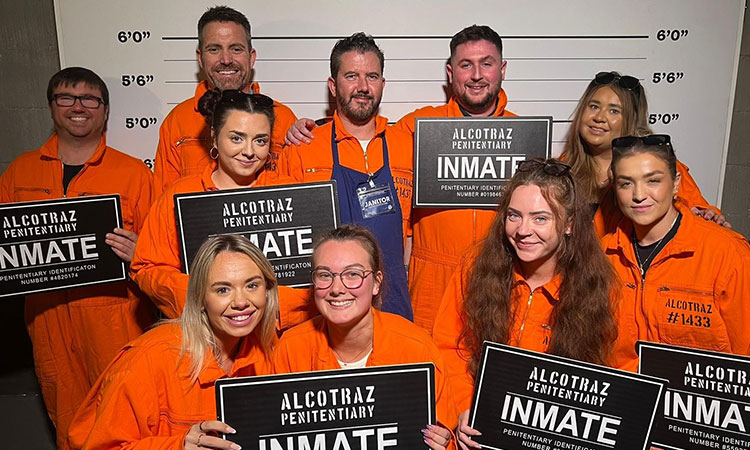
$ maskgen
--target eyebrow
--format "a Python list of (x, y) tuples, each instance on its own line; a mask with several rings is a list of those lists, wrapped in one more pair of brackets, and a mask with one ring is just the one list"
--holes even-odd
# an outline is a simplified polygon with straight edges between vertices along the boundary
[[(232, 283), (228, 281), (224, 280), (220, 280), (215, 282), (211, 284), (211, 287), (218, 286), (231, 286)], [(263, 278), (259, 275), (255, 275), (251, 277), (250, 277), (245, 280), (245, 283), (252, 281), (259, 280)]]
[[(527, 214), (532, 215), (542, 215), (540, 214), (548, 215), (552, 215), (552, 211), (543, 210), (539, 210), (541, 211), (532, 211)], [(515, 208), (509, 207), (508, 206), (508, 210), (518, 214), (522, 215), (521, 211), (516, 210)]]
[[(345, 266), (343, 270), (349, 269), (352, 268), (360, 268), (364, 270), (368, 270), (361, 264), (357, 263), (353, 264), (352, 264)], [(312, 270), (325, 270), (332, 271), (330, 267), (318, 265)]]

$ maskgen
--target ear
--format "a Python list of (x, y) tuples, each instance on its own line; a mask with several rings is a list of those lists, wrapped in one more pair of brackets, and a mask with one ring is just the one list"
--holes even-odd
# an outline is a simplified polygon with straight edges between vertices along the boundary
[(453, 80), (452, 81), (453, 75), (453, 71), (452, 66), (449, 62), (446, 66), (446, 72), (448, 79), (449, 84), (453, 85), (452, 84)]
[(679, 188), (681, 181), (681, 173), (678, 171), (676, 174), (674, 181), (673, 196), (676, 196), (679, 190)]
[(201, 71), (205, 72), (201, 56), (202, 54), (200, 48), (196, 48), (196, 57)]
[(331, 94), (333, 98), (336, 98), (336, 82), (334, 78), (329, 76), (328, 81), (328, 87)]
[(373, 285), (372, 294), (374, 296), (376, 296), (380, 291), (380, 287), (382, 283), (383, 275), (381, 271), (379, 271), (373, 275), (375, 281)]
[(501, 79), (504, 81), (506, 78), (507, 60), (502, 60), (501, 67)]
[(257, 57), (257, 53), (255, 49), (253, 47), (250, 51), (250, 69), (252, 70), (254, 66)]

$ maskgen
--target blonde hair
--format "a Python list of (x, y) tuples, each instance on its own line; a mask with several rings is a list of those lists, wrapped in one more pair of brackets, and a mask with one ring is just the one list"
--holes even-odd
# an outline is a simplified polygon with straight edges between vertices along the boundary
[(271, 265), (260, 250), (245, 237), (236, 235), (219, 235), (208, 239), (202, 244), (191, 265), (185, 307), (179, 321), (182, 331), (182, 343), (179, 356), (189, 358), (191, 379), (194, 383), (202, 370), (207, 350), (217, 353), (218, 347), (214, 333), (204, 309), (205, 295), (210, 270), (217, 256), (224, 251), (245, 254), (258, 266), (264, 278), (267, 294), (265, 310), (259, 324), (254, 331), (265, 353), (269, 356), (272, 351), (275, 337), (275, 323), (278, 313), (279, 297), (276, 276)]

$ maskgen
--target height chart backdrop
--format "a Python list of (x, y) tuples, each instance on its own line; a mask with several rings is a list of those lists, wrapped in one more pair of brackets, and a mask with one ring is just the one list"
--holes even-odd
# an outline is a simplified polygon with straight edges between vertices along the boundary
[[(573, 109), (586, 86), (597, 72), (614, 70), (638, 77), (646, 89), (654, 131), (671, 134), (679, 158), (688, 165), (708, 202), (720, 203), (745, 0), (639, 0), (629, 1), (477, 0), (469, 4), (455, 0), (380, 0), (376, 2), (331, 0), (225, 1), (247, 15), (253, 27), (253, 44), (258, 53), (253, 80), (260, 83), (261, 91), (290, 106), (299, 117), (319, 118), (331, 114), (326, 81), (329, 74), (329, 54), (335, 41), (360, 30), (373, 35), (386, 55), (385, 74), (387, 81), (380, 113), (393, 121), (421, 106), (443, 104), (447, 101), (445, 67), (451, 35), (473, 23), (491, 25), (504, 39), (504, 57), (508, 60), (507, 77), (503, 85), (510, 99), (508, 109), (520, 115), (554, 116), (553, 154), (560, 154)], [(201, 75), (195, 58), (198, 18), (215, 1), (183, 0), (54, 0), (62, 67), (77, 65), (91, 68), (104, 78), (112, 92), (108, 143), (151, 164), (157, 146), (159, 125), (174, 105), (191, 96)]]

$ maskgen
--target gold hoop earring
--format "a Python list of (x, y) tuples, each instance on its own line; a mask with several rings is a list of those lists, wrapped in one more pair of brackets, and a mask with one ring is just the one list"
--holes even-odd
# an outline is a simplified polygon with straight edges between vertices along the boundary
[[(214, 146), (213, 145), (209, 152), (209, 154), (210, 158), (215, 160), (219, 157), (218, 149)], [(215, 150), (215, 155), (214, 153)]]

